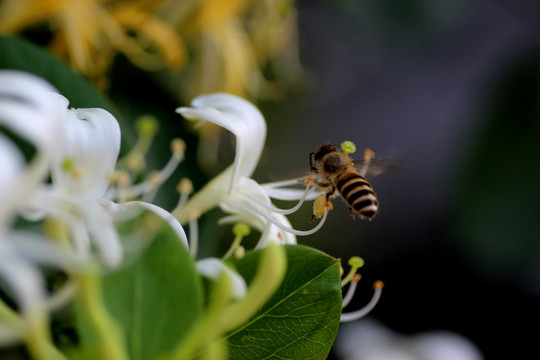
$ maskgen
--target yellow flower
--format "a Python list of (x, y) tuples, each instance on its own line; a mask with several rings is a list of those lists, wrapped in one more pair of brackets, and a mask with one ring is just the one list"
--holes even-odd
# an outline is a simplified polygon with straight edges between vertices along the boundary
[(105, 75), (117, 52), (121, 52), (139, 67), (152, 70), (167, 66), (181, 66), (186, 60), (185, 49), (177, 33), (152, 11), (157, 2), (144, 0), (127, 2), (119, 1), (95, 0), (3, 0), (0, 4), (0, 32), (11, 34), (19, 33), (43, 24), (48, 26), (53, 36), (49, 45), (52, 51), (65, 58), (77, 70), (102, 86), (107, 86)]

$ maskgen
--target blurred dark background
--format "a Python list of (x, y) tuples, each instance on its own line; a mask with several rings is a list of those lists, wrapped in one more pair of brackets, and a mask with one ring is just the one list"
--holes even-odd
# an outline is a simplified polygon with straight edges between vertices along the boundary
[[(441, 0), (371, 0), (355, 1), (298, 1), (300, 47), (302, 62), (311, 74), (311, 82), (306, 90), (287, 97), (283, 102), (262, 104), (262, 110), (269, 123), (267, 150), (255, 175), (255, 179), (270, 181), (304, 175), (308, 165), (308, 154), (324, 142), (355, 141), (359, 151), (368, 147), (395, 160), (398, 169), (370, 180), (380, 198), (380, 212), (373, 222), (351, 219), (342, 201), (337, 199), (326, 225), (316, 234), (299, 240), (345, 260), (356, 254), (366, 259), (360, 289), (350, 309), (362, 307), (372, 295), (372, 281), (382, 279), (386, 285), (381, 302), (370, 315), (394, 330), (406, 334), (439, 329), (454, 331), (466, 337), (479, 347), (486, 359), (521, 358), (536, 353), (538, 310), (540, 291), (540, 91), (540, 3), (533, 1), (474, 0), (445, 1)], [(289, 217), (297, 228), (309, 228), (310, 206)]]

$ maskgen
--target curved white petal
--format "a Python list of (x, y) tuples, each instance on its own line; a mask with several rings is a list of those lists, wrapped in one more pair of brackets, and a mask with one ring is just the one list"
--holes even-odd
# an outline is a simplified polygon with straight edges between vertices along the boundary
[(233, 167), (232, 177), (230, 180), (229, 191), (231, 191), (236, 179), (241, 176), (251, 176), (258, 162), (263, 149), (266, 137), (266, 123), (260, 111), (251, 103), (239, 97), (230, 94), (218, 93), (214, 94), (204, 95), (198, 97), (192, 101), (193, 108), (182, 107), (175, 110), (189, 120), (197, 120), (208, 121), (220, 126), (232, 132), (236, 138), (236, 155)]
[(63, 96), (59, 95), (54, 87), (44, 80), (32, 74), (14, 70), (1, 70), (0, 75), (0, 125), (7, 127), (20, 137), (25, 139), (37, 147), (42, 149), (51, 145), (57, 140), (58, 131), (65, 118), (68, 102)]
[(43, 280), (37, 268), (36, 268), (29, 263), (11, 254), (4, 247), (0, 249), (0, 276), (3, 284), (7, 284), (7, 288), (4, 289), (14, 298), (22, 310), (23, 316), (28, 317), (42, 316), (44, 308), (45, 294), (45, 290)]
[[(293, 189), (281, 188), (272, 186), (268, 184), (261, 184), (261, 186), (271, 198), (281, 200), (285, 200), (290, 201), (302, 199), (304, 197), (306, 190)], [(304, 200), (314, 200), (321, 194), (318, 192), (313, 192), (306, 195)]]
[(197, 261), (196, 266), (198, 273), (210, 279), (217, 280), (222, 273), (226, 275), (229, 279), (232, 293), (235, 299), (239, 299), (244, 297), (247, 292), (247, 286), (244, 279), (239, 274), (228, 267), (218, 258), (206, 258), (201, 260)]
[(3, 245), (4, 251), (8, 251), (15, 256), (19, 258), (24, 259), (33, 263), (52, 266), (56, 268), (60, 268), (68, 266), (72, 269), (84, 265), (79, 258), (76, 258), (73, 252), (52, 242), (48, 241), (42, 235), (25, 231), (13, 231), (9, 233), (9, 237)]
[(24, 163), (24, 160), (20, 152), (10, 141), (0, 134), (0, 219), (0, 237), (1, 239), (2, 228), (9, 222), (12, 217), (14, 208), (16, 204), (17, 193), (16, 189), (20, 178)]
[(95, 203), (93, 207), (87, 207), (85, 215), (86, 215), (86, 225), (92, 239), (96, 245), (101, 257), (107, 266), (116, 267), (121, 263), (123, 257), (124, 251), (123, 247), (121, 243), (120, 237), (112, 218), (105, 210), (96, 203)]
[[(66, 192), (80, 192), (93, 194), (96, 198), (102, 196), (107, 188), (109, 181), (108, 177), (114, 169), (120, 148), (120, 130), (117, 120), (106, 110), (98, 108), (90, 109), (69, 109), (67, 118), (63, 133), (61, 150), (55, 155), (52, 168), (52, 177), (55, 187)], [(64, 169), (65, 161), (72, 161), (77, 173), (75, 176)]]
[(35, 75), (15, 70), (1, 70), (0, 75), (0, 127), (4, 128), (34, 147), (35, 152), (26, 167), (24, 173), (19, 178), (17, 189), (28, 197), (28, 193), (48, 174), (52, 155), (58, 147), (58, 135), (66, 118), (68, 101), (62, 96), (54, 92), (55, 90), (50, 84)]

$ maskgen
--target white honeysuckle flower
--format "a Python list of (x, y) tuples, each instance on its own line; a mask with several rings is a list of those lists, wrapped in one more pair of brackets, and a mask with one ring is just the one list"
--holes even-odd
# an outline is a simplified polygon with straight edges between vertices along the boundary
[[(192, 107), (182, 107), (175, 110), (188, 120), (198, 121), (202, 124), (209, 121), (231, 131), (236, 138), (236, 153), (234, 163), (208, 183), (202, 190), (195, 194), (183, 208), (173, 213), (182, 224), (188, 222), (193, 213), (203, 213), (218, 206), (231, 215), (224, 218), (221, 222), (244, 222), (260, 230), (262, 235), (257, 247), (264, 247), (269, 241), (284, 244), (296, 244), (296, 235), (308, 235), (318, 230), (324, 221), (321, 221), (317, 227), (308, 231), (295, 230), (284, 215), (291, 213), (297, 209), (306, 198), (313, 199), (311, 192), (283, 188), (300, 183), (298, 179), (262, 185), (251, 179), (261, 154), (266, 140), (266, 124), (262, 115), (254, 105), (243, 99), (230, 94), (217, 93), (215, 94), (203, 95), (193, 100)], [(278, 199), (289, 200), (300, 200), (299, 204), (288, 211), (275, 208), (270, 201), (271, 196)]]
[(174, 217), (158, 206), (140, 201), (134, 201), (118, 204), (107, 198), (106, 191), (109, 185), (109, 178), (115, 167), (120, 148), (121, 134), (117, 120), (106, 110), (98, 108), (91, 109), (69, 109), (60, 149), (53, 160), (51, 172), (52, 178), (52, 191), (43, 193), (42, 204), (48, 204), (45, 212), (54, 214), (65, 220), (71, 227), (75, 249), (82, 259), (88, 257), (93, 242), (96, 246), (101, 258), (109, 266), (114, 267), (120, 264), (124, 250), (114, 222), (126, 212), (135, 209), (151, 211), (169, 224), (175, 232), (182, 244), (187, 247), (187, 240), (183, 229)]

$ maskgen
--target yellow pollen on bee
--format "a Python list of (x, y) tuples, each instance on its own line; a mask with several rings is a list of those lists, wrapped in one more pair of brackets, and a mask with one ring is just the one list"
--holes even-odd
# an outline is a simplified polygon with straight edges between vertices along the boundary
[(316, 199), (313, 204), (313, 215), (317, 218), (321, 218), (327, 210), (332, 210), (333, 208), (333, 204), (329, 201), (327, 201), (326, 196), (326, 194), (320, 194)]

